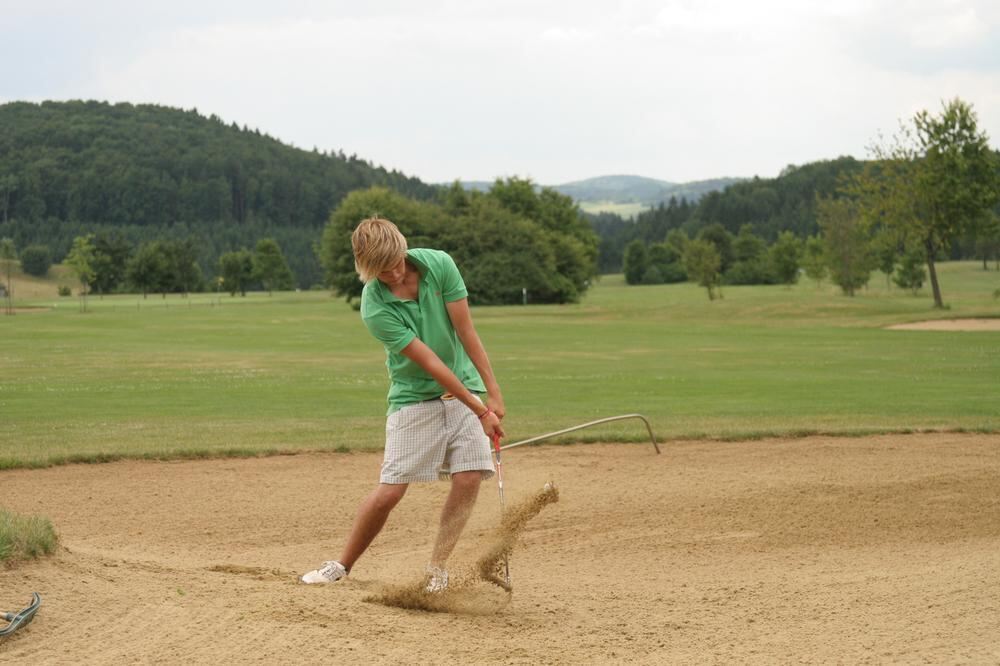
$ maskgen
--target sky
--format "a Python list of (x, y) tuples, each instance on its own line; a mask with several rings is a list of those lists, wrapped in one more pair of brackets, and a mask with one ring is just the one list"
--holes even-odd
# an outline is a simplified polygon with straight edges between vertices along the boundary
[(785, 166), (848, 155), (864, 159), (879, 135), (891, 135), (918, 110), (939, 111), (944, 101), (958, 97), (972, 104), (994, 147), (1000, 143), (1000, 3), (990, 0), (702, 0), (698, 1), (428, 0), (144, 1), (0, 0), (0, 102), (87, 99), (164, 105), (213, 114), (304, 149), (339, 150), (429, 182), (525, 177), (547, 186), (603, 175), (630, 174), (677, 182), (723, 177), (775, 177)]

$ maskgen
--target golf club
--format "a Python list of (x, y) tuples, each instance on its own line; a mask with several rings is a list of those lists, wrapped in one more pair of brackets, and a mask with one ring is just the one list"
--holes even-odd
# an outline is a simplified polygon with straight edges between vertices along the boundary
[[(492, 438), (497, 470), (498, 485), (502, 519), (505, 509), (501, 454), (500, 439), (499, 435), (494, 434)], [(506, 552), (503, 557), (504, 563), (504, 578), (508, 591), (510, 588), (510, 583), (509, 560)]]

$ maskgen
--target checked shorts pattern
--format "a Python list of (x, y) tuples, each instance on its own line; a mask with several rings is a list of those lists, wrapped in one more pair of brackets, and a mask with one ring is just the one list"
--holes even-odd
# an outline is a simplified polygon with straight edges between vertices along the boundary
[(477, 415), (457, 399), (445, 400), (438, 399), (409, 405), (389, 415), (387, 419), (385, 452), (380, 478), (380, 483), (395, 484), (449, 480), (452, 473), (480, 470), (485, 481), (494, 475), (489, 438), (484, 434)]

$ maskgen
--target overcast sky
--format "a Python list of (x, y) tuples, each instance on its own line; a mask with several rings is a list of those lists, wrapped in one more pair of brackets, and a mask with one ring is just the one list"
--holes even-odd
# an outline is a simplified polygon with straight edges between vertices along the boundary
[(634, 174), (678, 182), (725, 176), (775, 176), (784, 166), (844, 155), (862, 156), (879, 131), (890, 134), (918, 109), (940, 110), (941, 101), (957, 96), (972, 103), (994, 146), (1000, 145), (1000, 2), (984, 0), (870, 0), (530, 1), (428, 0), (370, 1), (112, 1), (0, 0), (0, 102), (85, 99), (152, 103), (201, 111), (257, 129), (304, 149), (342, 150), (430, 182), (518, 175), (549, 185), (608, 174)]

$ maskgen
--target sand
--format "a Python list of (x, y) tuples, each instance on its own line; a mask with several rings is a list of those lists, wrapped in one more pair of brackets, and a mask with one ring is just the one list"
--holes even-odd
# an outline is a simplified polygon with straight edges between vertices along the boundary
[[(463, 599), (474, 612), (430, 612), (390, 607), (364, 600), (422, 575), (446, 484), (413, 486), (350, 578), (329, 586), (301, 586), (296, 576), (336, 554), (358, 503), (377, 477), (380, 459), (376, 454), (310, 454), (247, 460), (128, 462), (0, 472), (0, 502), (13, 511), (49, 516), (62, 537), (59, 553), (0, 573), (0, 609), (20, 608), (36, 590), (44, 601), (34, 622), (0, 646), (0, 663), (504, 663), (521, 664), (721, 662), (999, 662), (1000, 653), (1000, 437), (993, 435), (927, 434), (887, 437), (667, 443), (658, 457), (647, 444), (523, 447), (504, 454), (507, 507), (528, 501), (551, 477), (559, 486), (560, 498), (525, 524), (510, 557), (513, 594), (486, 583), (471, 585)], [(470, 569), (491, 546), (500, 517), (495, 484), (488, 484), (452, 561), (453, 570)]]
[(950, 319), (934, 320), (894, 325), (886, 327), (891, 330), (907, 330), (972, 332), (989, 331), (1000, 331), (1000, 318), (985, 318), (975, 319), (967, 318), (965, 319)]

